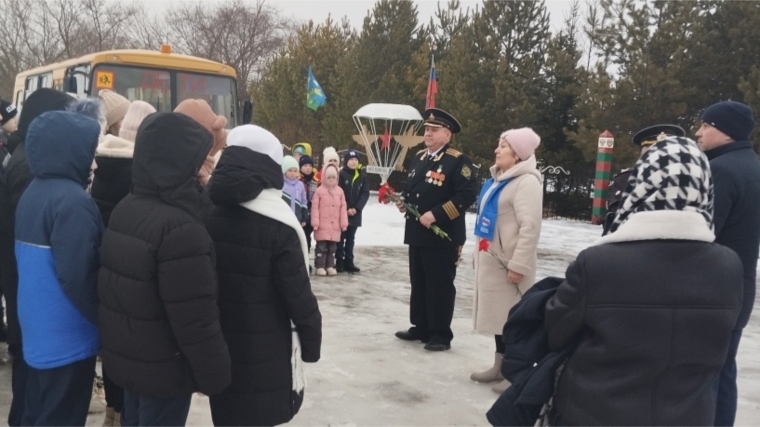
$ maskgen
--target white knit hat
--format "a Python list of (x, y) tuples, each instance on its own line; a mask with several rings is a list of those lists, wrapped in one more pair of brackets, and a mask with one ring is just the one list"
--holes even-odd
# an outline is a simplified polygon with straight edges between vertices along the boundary
[(282, 163), (282, 172), (284, 173), (291, 169), (294, 169), (299, 170), (299, 162), (292, 156), (288, 155), (283, 158)]
[(149, 115), (156, 112), (156, 109), (150, 104), (144, 101), (136, 100), (131, 103), (122, 121), (118, 136), (123, 139), (133, 142), (135, 142), (137, 130), (144, 119)]
[(249, 124), (237, 127), (231, 130), (227, 136), (227, 147), (237, 146), (244, 147), (256, 152), (267, 155), (279, 165), (282, 165), (283, 159), (282, 145), (276, 136), (267, 130), (258, 126)]
[(524, 161), (531, 157), (540, 143), (540, 136), (530, 128), (526, 127), (525, 128), (513, 129), (503, 132), (500, 137), (506, 139), (512, 149), (519, 158)]
[(339, 164), (340, 160), (340, 157), (335, 148), (331, 147), (328, 147), (324, 149), (323, 154), (323, 164), (327, 164), (330, 160), (334, 160), (338, 162)]

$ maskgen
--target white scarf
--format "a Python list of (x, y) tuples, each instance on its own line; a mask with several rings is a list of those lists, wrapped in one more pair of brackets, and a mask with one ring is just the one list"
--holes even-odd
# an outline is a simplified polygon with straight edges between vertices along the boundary
[[(308, 272), (309, 258), (309, 253), (304, 232), (294, 213), (282, 198), (282, 191), (274, 189), (265, 189), (254, 199), (247, 202), (241, 203), (241, 206), (249, 210), (282, 223), (294, 229), (298, 235), (304, 257), (305, 267)], [(299, 393), (303, 391), (306, 385), (306, 380), (303, 363), (301, 357), (301, 349), (300, 340), (295, 326), (291, 319), (292, 337), (292, 347), (291, 362), (293, 383), (292, 381), (293, 390)]]

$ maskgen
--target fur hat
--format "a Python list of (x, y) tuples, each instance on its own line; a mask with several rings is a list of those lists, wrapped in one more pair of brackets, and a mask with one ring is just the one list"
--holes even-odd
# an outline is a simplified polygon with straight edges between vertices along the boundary
[(227, 136), (227, 132), (225, 128), (227, 124), (227, 119), (223, 116), (215, 114), (207, 102), (202, 99), (187, 99), (179, 104), (174, 111), (189, 116), (202, 125), (214, 136), (214, 144), (208, 156), (213, 156), (223, 148), (226, 142)]
[(507, 130), (501, 134), (500, 138), (506, 139), (512, 149), (519, 158), (520, 160), (524, 161), (531, 157), (540, 143), (540, 136), (530, 128), (525, 127), (523, 128)]
[(15, 105), (9, 102), (4, 100), (0, 100), (0, 126), (4, 125), (12, 119), (17, 115), (18, 111)]
[(227, 138), (227, 143), (228, 147), (238, 146), (247, 148), (255, 152), (267, 155), (279, 165), (282, 165), (283, 161), (282, 147), (280, 141), (272, 133), (265, 129), (255, 125), (242, 125), (231, 130)]
[(149, 103), (137, 100), (131, 103), (123, 119), (118, 136), (123, 139), (134, 142), (136, 138), (137, 130), (142, 122), (147, 116), (156, 112), (156, 109)]
[(308, 155), (303, 155), (299, 158), (298, 163), (299, 161), (299, 166), (301, 167), (307, 164), (313, 166), (314, 166), (314, 162), (312, 158)]
[(282, 170), (283, 174), (288, 171), (288, 170), (293, 169), (299, 170), (299, 165), (297, 160), (293, 157), (288, 155), (283, 158), (282, 163)]
[(66, 108), (67, 111), (76, 112), (96, 120), (99, 124), (101, 129), (101, 135), (105, 134), (106, 128), (106, 120), (100, 99), (96, 98), (82, 98), (73, 100)]
[(723, 101), (712, 105), (705, 110), (701, 117), (701, 121), (709, 124), (728, 136), (735, 141), (743, 141), (749, 139), (756, 126), (756, 122), (751, 108), (744, 104), (734, 101)]
[(102, 103), (106, 121), (106, 129), (110, 129), (114, 125), (123, 120), (130, 105), (130, 101), (117, 93), (107, 89), (99, 91), (98, 96)]
[(335, 148), (331, 147), (327, 147), (323, 152), (323, 164), (327, 164), (330, 160), (334, 160), (338, 162), (339, 164), (340, 160), (340, 157)]

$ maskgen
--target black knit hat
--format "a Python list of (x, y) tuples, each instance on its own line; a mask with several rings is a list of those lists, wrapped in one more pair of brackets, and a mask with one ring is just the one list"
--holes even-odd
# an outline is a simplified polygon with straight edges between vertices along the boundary
[(48, 111), (65, 110), (69, 103), (73, 102), (74, 98), (62, 92), (44, 87), (33, 92), (24, 102), (22, 111), (19, 118), (18, 129), (18, 136), (24, 139), (31, 123), (35, 118)]
[(12, 119), (17, 115), (18, 111), (15, 105), (5, 100), (0, 100), (0, 126), (5, 124)]
[(306, 155), (302, 155), (299, 159), (299, 168), (307, 164), (314, 166), (314, 162), (312, 158), (310, 156)]
[(357, 151), (353, 150), (349, 150), (345, 152), (344, 157), (344, 164), (346, 164), (350, 159), (355, 158), (359, 159), (359, 154)]
[(711, 125), (730, 137), (735, 141), (739, 141), (748, 140), (756, 126), (756, 122), (751, 108), (745, 104), (733, 101), (723, 101), (712, 105), (705, 110), (701, 117), (701, 121)]

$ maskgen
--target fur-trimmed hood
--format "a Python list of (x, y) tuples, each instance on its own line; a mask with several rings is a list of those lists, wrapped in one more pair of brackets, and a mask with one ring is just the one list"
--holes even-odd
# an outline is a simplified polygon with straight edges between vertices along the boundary
[(693, 211), (683, 211), (663, 210), (661, 211), (648, 211), (632, 213), (625, 223), (621, 224), (616, 232), (607, 235), (596, 241), (592, 246), (596, 246), (608, 243), (653, 240), (686, 240), (712, 242), (716, 239), (714, 233), (709, 227), (700, 213)]

